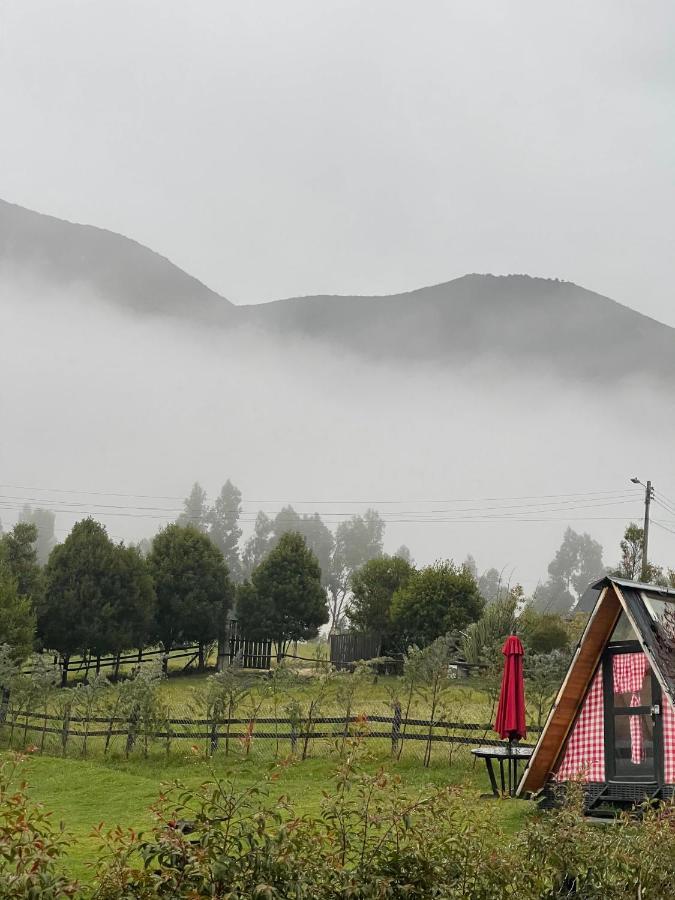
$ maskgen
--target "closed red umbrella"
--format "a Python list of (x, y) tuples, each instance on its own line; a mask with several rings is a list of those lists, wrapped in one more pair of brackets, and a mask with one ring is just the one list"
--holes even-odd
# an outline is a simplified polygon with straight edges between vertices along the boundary
[(501, 738), (510, 742), (526, 737), (524, 682), (523, 675), (523, 662), (524, 650), (521, 640), (515, 635), (510, 635), (506, 640), (502, 649), (505, 659), (499, 701), (494, 728)]

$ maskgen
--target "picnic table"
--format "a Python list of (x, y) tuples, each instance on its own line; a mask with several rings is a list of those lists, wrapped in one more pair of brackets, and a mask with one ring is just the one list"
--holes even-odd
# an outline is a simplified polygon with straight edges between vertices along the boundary
[[(500, 771), (501, 795), (505, 795), (508, 783), (508, 795), (514, 797), (518, 783), (518, 764), (520, 760), (529, 760), (533, 752), (534, 747), (522, 747), (515, 744), (510, 745), (484, 746), (470, 750), (476, 758), (481, 758), (485, 760), (488, 775), (494, 796), (499, 798), (500, 794), (492, 760), (498, 760)], [(507, 762), (507, 776), (505, 779), (504, 763)]]

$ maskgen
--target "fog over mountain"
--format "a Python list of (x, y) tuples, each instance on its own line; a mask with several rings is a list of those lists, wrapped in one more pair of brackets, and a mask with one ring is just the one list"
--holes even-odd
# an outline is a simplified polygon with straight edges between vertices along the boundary
[[(641, 515), (640, 493), (627, 482), (630, 475), (649, 477), (668, 493), (674, 425), (675, 330), (571, 283), (518, 276), (470, 275), (439, 285), (388, 297), (309, 297), (238, 307), (152, 251), (127, 238), (89, 226), (74, 225), (0, 201), (0, 414), (0, 518), (11, 523), (23, 502), (51, 504), (62, 536), (77, 517), (91, 511), (118, 537), (137, 540), (173, 518), (195, 478), (213, 495), (228, 477), (242, 489), (245, 502), (244, 527), (249, 529), (258, 508), (273, 513), (288, 501), (302, 511), (318, 511), (331, 526), (345, 516), (375, 505), (387, 521), (387, 549), (407, 542), (418, 561), (475, 555), (480, 568), (503, 567), (531, 591), (555, 552), (567, 523), (604, 543), (606, 562), (614, 561), (623, 524)], [(653, 537), (655, 559), (673, 565), (672, 534), (657, 527)]]
[(393, 360), (397, 362), (467, 364), (504, 357), (520, 366), (534, 365), (569, 379), (614, 379), (646, 374), (668, 382), (675, 377), (675, 330), (598, 294), (567, 282), (517, 275), (502, 277), (472, 275), (407, 293), (381, 297), (319, 296), (287, 299), (253, 306), (235, 306), (155, 252), (129, 239), (95, 227), (69, 223), (0, 201), (0, 264), (5, 272), (42, 279), (53, 287), (85, 286), (113, 305), (147, 315), (158, 314), (188, 318), (192, 322), (233, 328), (252, 327), (285, 337), (310, 338), (343, 353), (356, 353), (369, 360)]

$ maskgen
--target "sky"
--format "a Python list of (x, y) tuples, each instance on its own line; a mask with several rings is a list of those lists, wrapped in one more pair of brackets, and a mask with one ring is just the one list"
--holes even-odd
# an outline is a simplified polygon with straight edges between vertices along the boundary
[[(39, 211), (121, 232), (161, 253), (237, 304), (315, 293), (394, 293), (476, 272), (519, 273), (572, 280), (674, 326), (675, 232), (675, 6), (669, 0), (544, 3), (531, 0), (402, 3), (397, 0), (260, 0), (234, 3), (228, 0), (0, 0), (0, 197)], [(302, 344), (278, 346), (247, 339), (233, 344), (182, 323), (141, 323), (102, 306), (80, 286), (69, 291), (9, 281), (0, 284), (0, 384), (14, 389), (0, 391), (0, 513), (6, 526), (25, 502), (57, 509), (58, 539), (87, 511), (102, 519), (116, 538), (138, 540), (173, 518), (195, 479), (213, 496), (228, 477), (243, 490), (247, 530), (260, 507), (272, 514), (289, 501), (303, 512), (319, 511), (330, 525), (373, 504), (387, 517), (386, 550), (407, 542), (419, 564), (473, 553), (481, 570), (493, 565), (534, 591), (569, 524), (603, 542), (607, 564), (616, 562), (623, 527), (642, 515), (642, 493), (628, 477), (652, 478), (659, 492), (652, 539), (655, 560), (672, 565), (675, 504), (671, 449), (675, 438), (674, 395), (645, 385), (576, 387), (515, 371), (427, 371), (353, 363)], [(650, 436), (631, 426), (647, 422)]]
[(0, 0), (0, 197), (40, 211), (121, 232), (155, 249), (238, 304), (313, 293), (391, 293), (447, 280), (468, 272), (523, 273), (573, 280), (674, 326), (675, 110), (675, 7), (670, 0), (571, 0), (555, 4), (532, 0), (425, 0), (420, 4), (394, 0), (257, 0), (253, 3), (224, 0)]

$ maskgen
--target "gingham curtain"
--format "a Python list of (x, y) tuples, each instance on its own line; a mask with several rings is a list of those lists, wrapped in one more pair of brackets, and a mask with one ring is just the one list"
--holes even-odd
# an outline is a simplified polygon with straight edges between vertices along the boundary
[[(642, 685), (646, 675), (651, 672), (648, 660), (643, 652), (618, 654), (613, 657), (613, 689), (615, 694), (631, 693), (630, 706), (635, 707), (642, 705), (641, 696)], [(631, 762), (637, 765), (644, 761), (643, 724), (641, 715), (630, 716), (631, 752)]]

